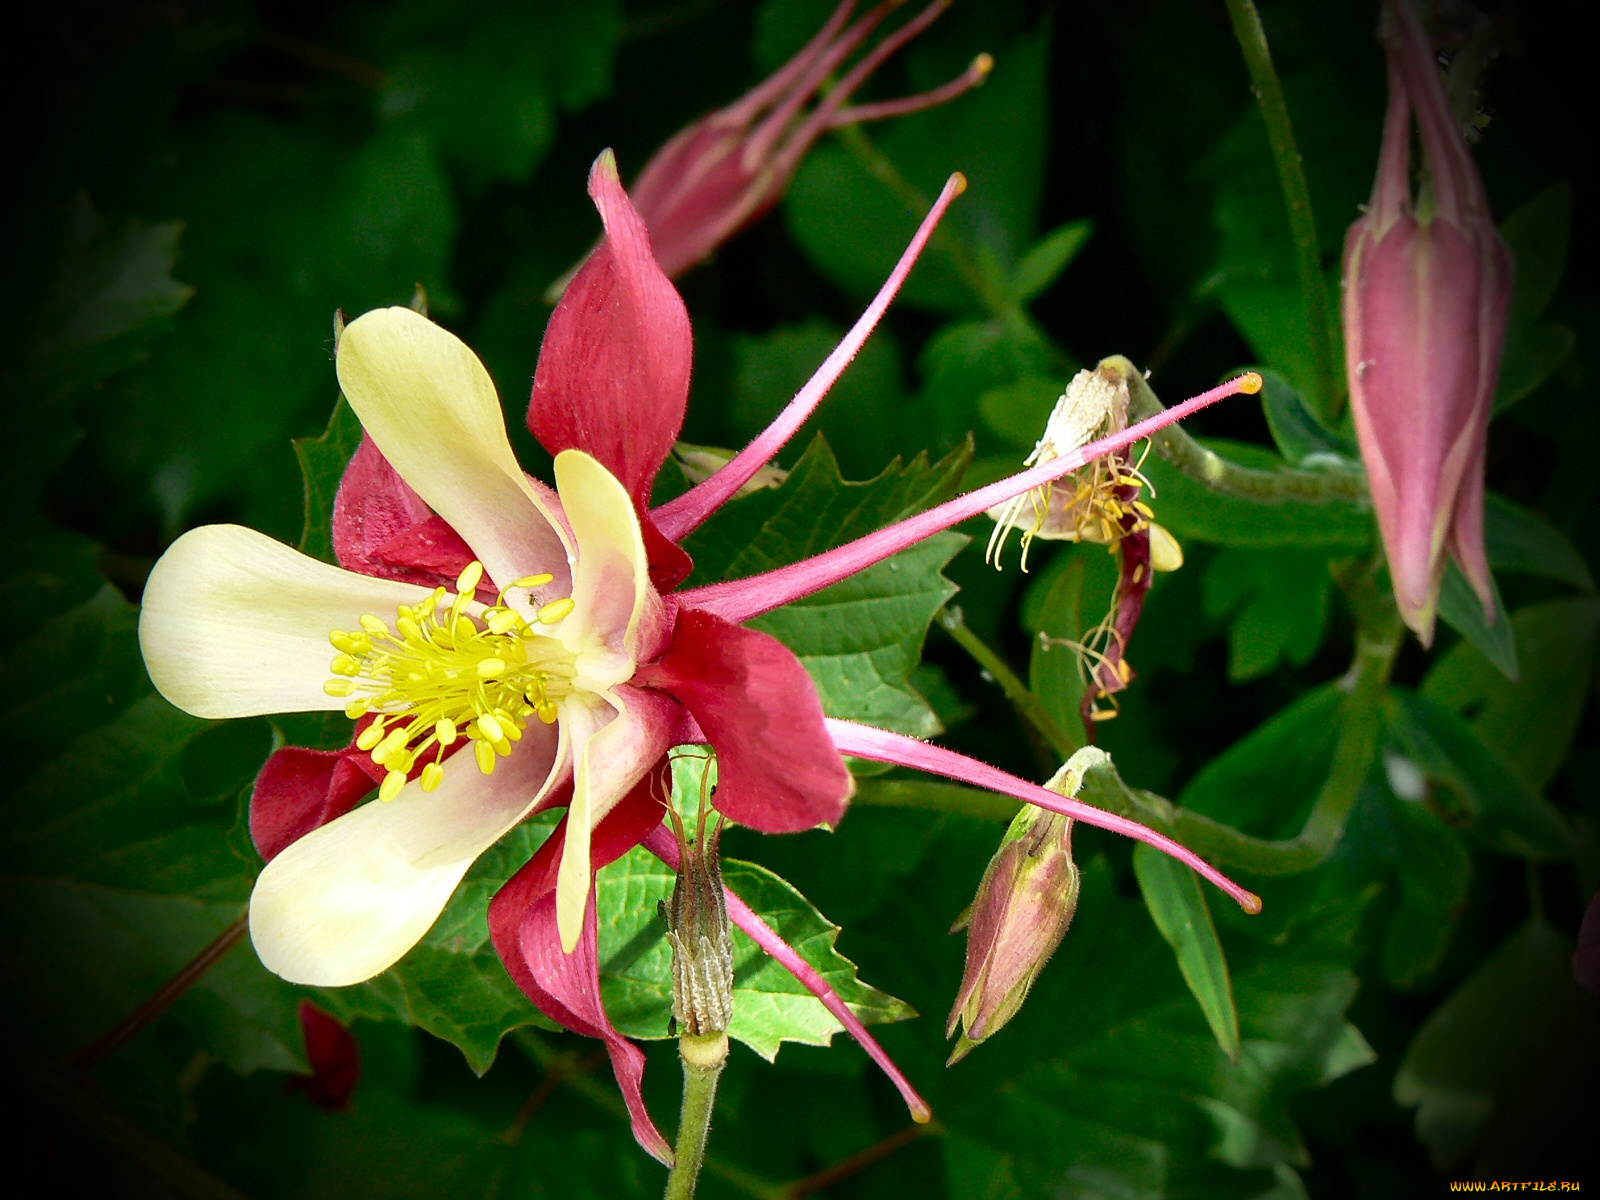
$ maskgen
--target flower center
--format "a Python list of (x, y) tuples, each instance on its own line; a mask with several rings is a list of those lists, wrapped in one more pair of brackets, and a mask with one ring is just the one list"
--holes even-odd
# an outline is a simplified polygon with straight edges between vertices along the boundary
[[(344, 709), (350, 719), (377, 714), (355, 743), (388, 771), (378, 791), (383, 801), (397, 796), (417, 761), (432, 753), (419, 778), (424, 791), (432, 792), (443, 781), (442, 756), (461, 736), (473, 741), (477, 765), (487, 775), (521, 738), (529, 716), (551, 725), (558, 717), (557, 701), (572, 691), (573, 657), (559, 639), (540, 630), (563, 620), (575, 606), (569, 597), (538, 608), (532, 623), (505, 602), (506, 588), (493, 605), (473, 614), (467, 611), (485, 569), (475, 560), (461, 573), (453, 598), (442, 586), (417, 605), (398, 605), (394, 629), (376, 615), (364, 614), (356, 631), (332, 630), (329, 641), (338, 652), (330, 664), (334, 677), (323, 686), (328, 696), (353, 697)], [(552, 582), (549, 574), (515, 580), (511, 589), (532, 589)]]

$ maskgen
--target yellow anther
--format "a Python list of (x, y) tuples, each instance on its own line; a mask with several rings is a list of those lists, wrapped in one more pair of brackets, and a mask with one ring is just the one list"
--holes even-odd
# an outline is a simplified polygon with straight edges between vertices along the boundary
[(537, 619), (541, 624), (552, 625), (562, 620), (574, 610), (575, 602), (572, 598), (568, 597), (544, 605), (538, 610)]
[(558, 708), (556, 704), (548, 700), (544, 700), (535, 705), (535, 711), (541, 722), (547, 725), (552, 724), (558, 719)]
[(493, 716), (489, 714), (483, 714), (478, 717), (476, 724), (483, 738), (492, 743), (501, 741), (505, 736), (500, 722)]
[(480, 771), (485, 774), (492, 774), (497, 760), (493, 746), (487, 740), (478, 740), (475, 746), (475, 755)]
[(537, 588), (553, 582), (554, 576), (548, 572), (534, 575), (526, 576), (516, 580), (511, 586), (517, 588)]
[(478, 677), (485, 679), (493, 678), (505, 673), (508, 665), (500, 658), (491, 657), (480, 660), (477, 664), (476, 670)]
[(416, 615), (416, 611), (412, 606), (404, 604), (397, 605), (397, 614), (399, 618), (403, 619), (415, 620)]
[(498, 609), (487, 616), (487, 624), (490, 631), (497, 635), (503, 635), (511, 630), (520, 623), (520, 615), (513, 609)]
[(427, 793), (435, 792), (442, 782), (444, 774), (442, 766), (437, 762), (431, 762), (424, 766), (420, 776), (420, 782), (422, 790)]
[(474, 560), (462, 571), (457, 581), (456, 588), (458, 595), (469, 598), (475, 591), (484, 574), (484, 568), (481, 562)]
[(458, 732), (455, 722), (448, 718), (443, 718), (435, 723), (434, 732), (436, 738), (441, 746), (446, 747), (451, 745), (457, 740)]
[(370, 703), (366, 699), (358, 698), (347, 704), (344, 710), (346, 717), (352, 720), (356, 720), (370, 712)]
[(360, 673), (360, 664), (357, 659), (346, 653), (342, 653), (334, 657), (330, 665), (330, 669), (334, 674), (344, 676), (354, 676)]
[(422, 630), (412, 615), (403, 615), (398, 618), (396, 625), (401, 637), (409, 641), (425, 639)]
[(360, 623), (363, 629), (370, 635), (374, 636), (387, 635), (389, 630), (385, 622), (371, 614), (365, 614), (360, 617)]
[(331, 697), (340, 698), (350, 696), (354, 690), (355, 685), (351, 680), (344, 678), (327, 680), (323, 687), (324, 692)]
[(494, 752), (501, 757), (509, 756), (513, 748), (511, 741), (508, 739), (503, 739), (493, 743)]
[(394, 800), (399, 794), (407, 782), (407, 777), (405, 772), (401, 770), (390, 770), (385, 776), (379, 790), (379, 799), (386, 802)]
[(363, 730), (356, 740), (357, 747), (364, 751), (371, 751), (383, 740), (385, 733), (384, 727), (381, 721), (376, 721)]
[(476, 635), (478, 631), (476, 626), (468, 616), (458, 614), (454, 619), (451, 628), (452, 635), (458, 640), (463, 641), (470, 639)]
[(329, 636), (330, 644), (337, 650), (350, 653), (354, 640), (352, 635), (344, 631), (338, 630), (332, 630)]

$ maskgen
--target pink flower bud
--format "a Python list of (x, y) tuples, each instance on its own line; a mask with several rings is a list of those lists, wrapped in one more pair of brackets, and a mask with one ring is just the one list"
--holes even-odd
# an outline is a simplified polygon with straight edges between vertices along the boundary
[[(1485, 443), (1509, 312), (1513, 270), (1511, 253), (1494, 226), (1482, 182), (1449, 104), (1428, 37), (1408, 0), (1391, 0), (1384, 10), (1382, 36), (1388, 58), (1390, 95), (1377, 177), (1369, 206), (1347, 233), (1344, 255), (1343, 323), (1352, 409), (1401, 616), (1426, 645), (1431, 639), (1447, 552), (1459, 564), (1493, 621), (1496, 605), (1482, 537)], [(1412, 116), (1420, 135), (1423, 182), (1414, 204), (1409, 177)]]
[(938, 0), (867, 51), (808, 113), (805, 106), (901, 0), (886, 0), (846, 28), (855, 0), (845, 0), (811, 41), (781, 69), (734, 104), (704, 116), (675, 135), (649, 161), (628, 192), (648, 226), (657, 259), (669, 278), (682, 274), (776, 204), (806, 153), (826, 130), (842, 125), (886, 118), (936, 106), (982, 82), (993, 64), (988, 55), (979, 55), (961, 76), (930, 92), (891, 101), (846, 107), (851, 96), (893, 52), (918, 35), (947, 8), (950, 0)]
[(1079, 873), (1070, 853), (1072, 818), (1029, 805), (1017, 814), (985, 872), (973, 904), (951, 930), (969, 929), (964, 979), (947, 1024), (947, 1038), (962, 1024), (964, 1030), (949, 1060), (951, 1065), (1004, 1025), (1019, 1011), (1038, 975), (1063, 938), (1075, 912), (1079, 891)]

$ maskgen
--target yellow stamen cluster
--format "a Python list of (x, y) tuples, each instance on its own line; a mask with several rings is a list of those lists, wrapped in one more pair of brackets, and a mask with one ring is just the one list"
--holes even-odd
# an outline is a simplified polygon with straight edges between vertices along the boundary
[(1021, 533), (1021, 569), (1027, 571), (1027, 555), (1033, 541), (1050, 525), (1048, 537), (1092, 542), (1114, 548), (1122, 538), (1149, 528), (1154, 515), (1150, 507), (1138, 498), (1127, 499), (1131, 489), (1153, 489), (1138, 468), (1115, 455), (1086, 465), (1083, 469), (1014, 499), (998, 518), (984, 558), (1000, 568), (1000, 557), (1011, 530), (1021, 525), (1025, 508), (1031, 508), (1032, 521)]
[[(419, 604), (398, 606), (394, 629), (375, 614), (363, 615), (356, 631), (332, 630), (329, 641), (337, 652), (324, 691), (333, 697), (352, 697), (344, 712), (353, 720), (375, 713), (377, 718), (359, 735), (356, 745), (387, 770), (378, 795), (388, 801), (398, 795), (418, 760), (433, 752), (419, 777), (423, 791), (432, 792), (443, 782), (443, 753), (463, 736), (471, 741), (479, 770), (488, 775), (522, 736), (529, 716), (550, 725), (558, 718), (558, 701), (571, 691), (572, 657), (559, 640), (540, 630), (557, 624), (574, 609), (571, 598), (554, 601), (538, 609), (531, 622), (517, 609), (506, 605), (504, 589), (493, 605), (468, 612), (485, 570), (476, 560), (461, 573), (454, 596), (441, 586)], [(510, 587), (530, 590), (550, 583), (553, 576), (544, 574), (516, 580)]]

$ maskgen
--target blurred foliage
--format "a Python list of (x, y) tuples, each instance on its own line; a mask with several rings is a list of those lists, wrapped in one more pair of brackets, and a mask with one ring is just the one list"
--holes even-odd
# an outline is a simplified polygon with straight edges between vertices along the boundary
[[(1268, 386), (1189, 422), (1219, 486), (1153, 452), (1144, 463), (1158, 520), (1184, 544), (1186, 566), (1156, 580), (1128, 656), (1136, 674), (1115, 719), (1095, 725), (1144, 821), (1208, 829), (1267, 907), (1249, 918), (1145, 848), (1080, 828), (1083, 893), (1072, 930), (1014, 1021), (949, 1073), (940, 1022), (961, 980), (961, 941), (949, 937), (1011, 812), (1010, 802), (898, 773), (868, 780), (839, 830), (776, 838), (730, 832), (728, 881), (840, 987), (934, 1107), (939, 1123), (911, 1133), (892, 1088), (791, 979), (741, 942), (742, 1031), (722, 1085), (705, 1196), (1412, 1196), (1452, 1176), (1577, 1179), (1593, 1168), (1600, 1016), (1570, 972), (1571, 943), (1600, 875), (1600, 730), (1595, 723), (1600, 314), (1592, 203), (1569, 182), (1593, 174), (1581, 45), (1553, 7), (1526, 9), (1487, 78), (1479, 160), (1519, 271), (1489, 453), (1488, 545), (1502, 606), (1493, 626), (1452, 574), (1432, 654), (1410, 643), (1370, 671), (1372, 519), (1357, 490), (1320, 495), (1317, 480), (1360, 480), (1351, 427), (1326, 426), (1275, 168), (1225, 12), (1198, 0), (1132, 6), (961, 0), (868, 86), (867, 100), (938, 86), (984, 50), (996, 58), (988, 85), (940, 109), (823, 138), (776, 212), (681, 281), (697, 340), (687, 439), (737, 447), (777, 412), (857, 316), (951, 170), (970, 180), (890, 315), (782, 461), (785, 482), (731, 504), (688, 542), (702, 583), (794, 562), (1016, 468), (1072, 370), (1125, 352), (1170, 404), (1246, 364), (1266, 369)], [(319, 717), (213, 724), (179, 714), (151, 691), (137, 653), (135, 604), (155, 556), (195, 523), (238, 520), (325, 558), (331, 492), (359, 434), (331, 372), (332, 317), (426, 294), (491, 369), (522, 461), (548, 469), (521, 418), (547, 312), (539, 297), (598, 235), (583, 172), (609, 144), (629, 179), (671, 133), (773, 70), (827, 17), (829, 0), (428, 3), (87, 2), (34, 10), (7, 40), (13, 98), (1, 378), (8, 406), (8, 594), (43, 601), (0, 635), (1, 705), (14, 740), (0, 832), (7, 1056), (33, 1118), (8, 1123), (6, 1150), (61, 1194), (89, 1188), (184, 1196), (647, 1196), (662, 1171), (635, 1147), (595, 1045), (552, 1030), (514, 988), (487, 944), (486, 901), (548, 833), (549, 820), (524, 825), (478, 864), (425, 942), (377, 981), (317, 995), (360, 1039), (364, 1073), (348, 1112), (322, 1111), (284, 1081), (307, 1066), (290, 987), (240, 946), (89, 1078), (64, 1068), (241, 915), (259, 864), (244, 822), (251, 779), (274, 745), (338, 743), (348, 732)], [(932, 738), (1036, 780), (1085, 737), (1076, 643), (1107, 613), (1117, 562), (1103, 547), (1035, 544), (1028, 574), (983, 564), (988, 525), (976, 521), (758, 622), (801, 654), (830, 713)], [(1331, 287), (1344, 229), (1369, 191), (1385, 91), (1373, 6), (1267, 0), (1260, 4), (1303, 156)], [(654, 904), (671, 873), (637, 850), (601, 875), (606, 998), (624, 1033), (663, 1036), (665, 960)], [(958, 591), (965, 622), (1049, 716), (1054, 744), (934, 619)], [(646, 1098), (664, 1126), (677, 1103), (673, 1049), (650, 1041)]]

